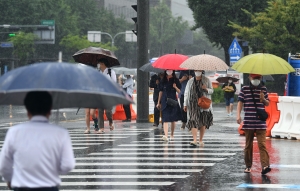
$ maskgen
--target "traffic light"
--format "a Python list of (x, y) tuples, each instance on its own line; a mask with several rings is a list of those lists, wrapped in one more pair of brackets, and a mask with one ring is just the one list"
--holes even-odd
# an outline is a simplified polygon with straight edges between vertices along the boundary
[[(132, 31), (136, 36), (137, 34), (138, 30), (137, 32), (138, 26), (137, 21), (137, 17), (133, 17), (132, 19), (135, 23), (135, 29), (132, 30)], [(131, 7), (137, 12), (137, 5), (132, 5)]]

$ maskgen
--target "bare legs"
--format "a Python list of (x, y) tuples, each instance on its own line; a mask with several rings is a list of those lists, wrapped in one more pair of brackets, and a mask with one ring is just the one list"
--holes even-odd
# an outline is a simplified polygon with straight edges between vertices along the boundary
[(86, 130), (89, 131), (90, 131), (90, 116), (95, 117), (94, 114), (95, 116), (95, 109), (91, 109), (87, 108), (86, 110), (85, 108), (85, 114), (86, 126)]
[[(203, 143), (203, 139), (205, 132), (206, 128), (207, 127), (203, 126), (200, 128), (199, 135), (199, 140), (200, 146), (201, 146), (205, 145)], [(197, 142), (197, 136), (198, 128), (192, 128), (192, 132), (194, 144), (195, 143)]]
[[(163, 124), (164, 132), (165, 136), (168, 137), (168, 132), (169, 126), (168, 125), (169, 123), (168, 122), (164, 122)], [(173, 139), (174, 137), (175, 126), (175, 122), (171, 122), (171, 134), (170, 138)]]

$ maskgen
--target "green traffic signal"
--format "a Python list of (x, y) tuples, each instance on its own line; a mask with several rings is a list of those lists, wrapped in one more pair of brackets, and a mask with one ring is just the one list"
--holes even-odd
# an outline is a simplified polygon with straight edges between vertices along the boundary
[(15, 33), (11, 33), (10, 32), (9, 37), (13, 37), (17, 35)]

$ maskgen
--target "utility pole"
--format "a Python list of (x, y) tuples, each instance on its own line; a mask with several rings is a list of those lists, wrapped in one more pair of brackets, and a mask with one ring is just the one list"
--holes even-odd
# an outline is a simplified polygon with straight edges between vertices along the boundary
[[(148, 54), (149, 28), (149, 0), (137, 0), (137, 68), (139, 68), (143, 65), (149, 62)], [(144, 123), (149, 122), (149, 104), (148, 97), (149, 99), (148, 71), (147, 73), (140, 70), (137, 70), (137, 123)]]

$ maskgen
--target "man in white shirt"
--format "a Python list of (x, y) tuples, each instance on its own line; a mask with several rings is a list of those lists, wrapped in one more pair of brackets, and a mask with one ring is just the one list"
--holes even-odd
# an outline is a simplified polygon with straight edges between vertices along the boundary
[(68, 131), (61, 127), (49, 123), (48, 119), (51, 113), (52, 101), (51, 95), (47, 92), (29, 92), (24, 99), (24, 104), (26, 108), (28, 117), (30, 121), (16, 125), (10, 128), (7, 133), (0, 156), (0, 174), (7, 183), (9, 189), (13, 188), (16, 191), (28, 190), (43, 191), (57, 191), (61, 181), (59, 175), (62, 174), (66, 174), (75, 167), (75, 161), (70, 137)]
[[(99, 68), (100, 68), (100, 72), (105, 75), (110, 79), (115, 82), (117, 82), (117, 80), (115, 72), (111, 69), (109, 67), (109, 63), (107, 59), (103, 58), (102, 58), (98, 60)], [(96, 132), (98, 133), (104, 133), (104, 116), (103, 118), (104, 113), (104, 109), (98, 108), (98, 119), (99, 125), (98, 123), (100, 130)], [(111, 131), (115, 130), (114, 129), (113, 121), (112, 116), (112, 108), (108, 108), (110, 109), (106, 109), (105, 112), (107, 118), (109, 122), (109, 126)]]
[[(122, 88), (126, 91), (128, 95), (132, 98), (133, 90), (134, 90), (133, 88), (134, 82), (131, 76), (130, 75), (126, 75), (126, 79), (123, 85), (122, 84)], [(131, 115), (130, 104), (126, 105), (123, 105), (124, 110), (126, 117), (126, 119), (122, 121), (125, 122), (131, 122)]]

